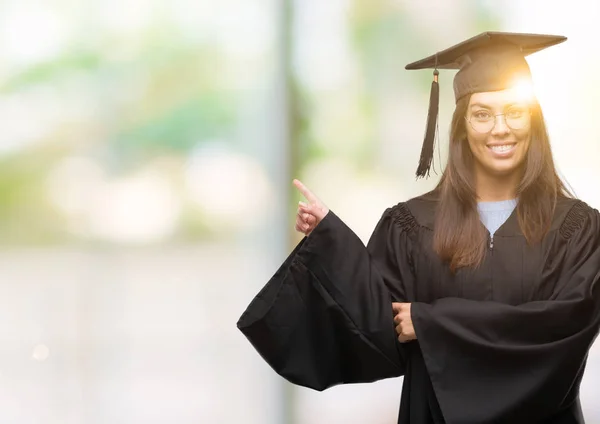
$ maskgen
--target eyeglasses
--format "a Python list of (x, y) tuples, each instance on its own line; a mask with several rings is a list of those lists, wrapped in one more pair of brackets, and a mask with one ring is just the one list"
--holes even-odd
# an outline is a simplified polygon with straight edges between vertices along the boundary
[(506, 112), (501, 114), (493, 114), (487, 110), (478, 110), (471, 114), (471, 116), (465, 118), (476, 132), (483, 133), (488, 133), (492, 131), (496, 124), (496, 116), (504, 116), (505, 122), (508, 127), (513, 130), (519, 130), (525, 128), (530, 123), (531, 117), (531, 110), (527, 107), (517, 107), (513, 106), (506, 110)]

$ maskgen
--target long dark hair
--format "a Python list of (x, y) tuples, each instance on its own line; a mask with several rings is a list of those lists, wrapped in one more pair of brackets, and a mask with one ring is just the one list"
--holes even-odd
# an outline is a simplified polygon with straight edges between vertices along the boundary
[[(470, 96), (465, 96), (457, 102), (451, 125), (448, 164), (436, 189), (439, 198), (434, 235), (434, 249), (443, 260), (448, 262), (453, 272), (462, 267), (478, 267), (484, 259), (487, 245), (487, 231), (481, 223), (477, 209), (477, 199), (474, 174), (474, 159), (467, 140), (466, 122), (464, 118), (470, 101)], [(517, 208), (518, 223), (529, 245), (541, 242), (550, 227), (558, 197), (572, 197), (556, 172), (547, 131), (540, 105), (535, 101), (532, 107), (531, 139), (524, 165), (522, 178), (517, 190), (519, 201)]]

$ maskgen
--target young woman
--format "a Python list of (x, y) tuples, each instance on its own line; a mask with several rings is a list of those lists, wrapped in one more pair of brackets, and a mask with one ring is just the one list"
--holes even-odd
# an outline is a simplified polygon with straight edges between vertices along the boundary
[(237, 325), (272, 368), (291, 382), (320, 390), (339, 384), (370, 381), (405, 375), (398, 423), (423, 424), (543, 423), (548, 424), (584, 423), (577, 395), (589, 349), (597, 335), (600, 324), (600, 213), (567, 193), (555, 170), (542, 112), (535, 98), (524, 95), (518, 83), (531, 78), (525, 55), (564, 41), (564, 37), (527, 34), (485, 33), (410, 65), (408, 69), (436, 68), (428, 128), (418, 173), (425, 176), (430, 166), (436, 114), (437, 68), (458, 68), (454, 83), (456, 106), (451, 126), (449, 160), (436, 190), (386, 209), (366, 245), (300, 181), (293, 181), (309, 202), (299, 205), (295, 229), (306, 235), (242, 315)]

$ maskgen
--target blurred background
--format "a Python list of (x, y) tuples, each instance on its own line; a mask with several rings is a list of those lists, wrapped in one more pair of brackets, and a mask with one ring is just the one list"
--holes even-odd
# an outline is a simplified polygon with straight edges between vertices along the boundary
[[(292, 178), (300, 178), (366, 242), (384, 208), (433, 188), (439, 177), (414, 181), (426, 117), (431, 71), (404, 71), (404, 65), (486, 30), (564, 34), (570, 41), (529, 57), (539, 98), (544, 109), (559, 171), (580, 198), (600, 208), (598, 106), (600, 86), (597, 82), (600, 3), (587, 1), (363, 0), (103, 0), (5, 0), (0, 3), (0, 367), (0, 423), (118, 424), (157, 423), (395, 423), (403, 379), (335, 388), (318, 393), (288, 385), (266, 365), (234, 325), (244, 309), (300, 239), (293, 231), (295, 207), (301, 196), (293, 190)], [(600, 423), (600, 406), (596, 403), (600, 381), (600, 344), (595, 343), (582, 387), (583, 410), (589, 423)], [(438, 175), (445, 158), (453, 100), (451, 71), (441, 71), (440, 148), (436, 154)]]

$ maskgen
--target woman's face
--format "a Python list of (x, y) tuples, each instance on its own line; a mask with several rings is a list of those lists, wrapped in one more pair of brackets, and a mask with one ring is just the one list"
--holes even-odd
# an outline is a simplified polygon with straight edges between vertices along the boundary
[(521, 170), (530, 145), (531, 115), (530, 102), (515, 90), (504, 90), (503, 91), (476, 93), (472, 94), (465, 117), (468, 143), (475, 159), (476, 175), (486, 174), (501, 177), (513, 175)]

